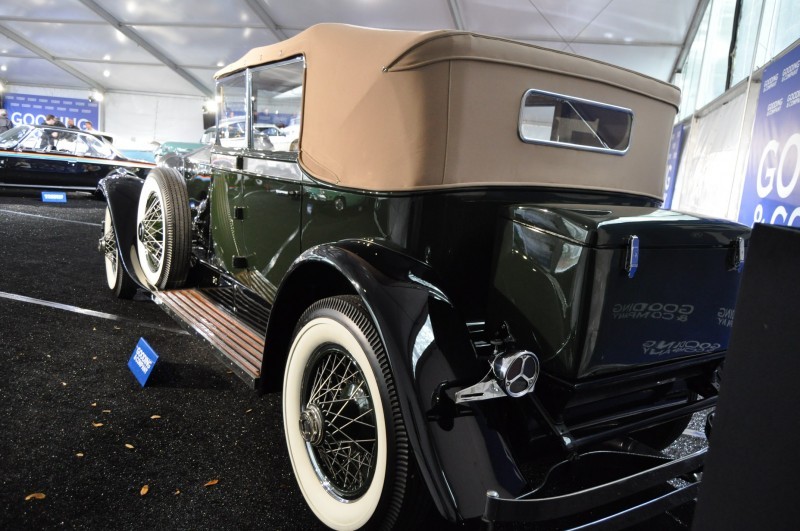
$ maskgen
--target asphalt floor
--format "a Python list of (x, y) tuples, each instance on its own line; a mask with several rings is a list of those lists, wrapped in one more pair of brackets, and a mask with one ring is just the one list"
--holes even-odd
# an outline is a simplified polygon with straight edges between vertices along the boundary
[[(88, 194), (69, 193), (67, 204), (41, 203), (39, 192), (0, 190), (0, 519), (0, 529), (217, 529), (319, 529), (297, 488), (283, 443), (279, 395), (258, 396), (214, 358), (210, 347), (201, 340), (183, 332), (164, 312), (142, 295), (136, 302), (117, 300), (106, 287), (102, 257), (96, 249), (105, 205)], [(162, 356), (146, 387), (142, 388), (126, 365), (141, 336)]]
[[(254, 393), (215, 358), (209, 345), (184, 331), (141, 292), (134, 301), (117, 300), (106, 286), (103, 261), (97, 247), (105, 204), (86, 193), (68, 193), (66, 204), (42, 203), (38, 191), (0, 189), (0, 530), (77, 529), (321, 529), (296, 486), (284, 444), (279, 395)], [(144, 337), (161, 357), (146, 387), (141, 387), (126, 365), (139, 339)], [(693, 427), (696, 436), (682, 437), (671, 451), (685, 451), (704, 445), (697, 421)], [(664, 524), (647, 524), (640, 529), (686, 529), (689, 523), (670, 516)]]

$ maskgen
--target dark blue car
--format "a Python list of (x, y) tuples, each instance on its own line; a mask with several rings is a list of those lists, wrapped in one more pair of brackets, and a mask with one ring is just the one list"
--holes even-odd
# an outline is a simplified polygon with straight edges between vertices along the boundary
[(31, 125), (20, 125), (0, 134), (0, 186), (43, 188), (96, 191), (98, 181), (113, 172), (121, 169), (143, 178), (154, 165), (148, 162), (128, 159), (112, 146), (106, 137), (99, 134), (58, 127)]

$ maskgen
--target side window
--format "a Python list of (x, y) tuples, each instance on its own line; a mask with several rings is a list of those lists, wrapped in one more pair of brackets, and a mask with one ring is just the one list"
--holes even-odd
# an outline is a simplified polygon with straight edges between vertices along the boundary
[(633, 120), (633, 114), (631, 110), (606, 104), (563, 95), (530, 89), (524, 94), (519, 117), (518, 130), (521, 139), (527, 143), (546, 144), (616, 154), (624, 154), (629, 147)]
[(251, 91), (252, 97), (252, 149), (264, 152), (298, 151), (301, 116), (304, 73), (304, 63), (302, 59), (296, 59), (289, 62), (277, 65), (273, 65), (253, 70), (251, 75), (252, 83)]
[(37, 150), (44, 149), (47, 145), (46, 141), (43, 137), (42, 129), (36, 129), (21, 142), (19, 146), (22, 150)]
[(85, 136), (85, 139), (88, 146), (88, 155), (93, 157), (106, 158), (111, 158), (113, 154), (111, 147), (100, 139), (90, 136)]
[(217, 86), (218, 98), (220, 103), (217, 126), (219, 134), (217, 135), (219, 143), (224, 147), (235, 148), (243, 148), (247, 146), (246, 129), (246, 114), (247, 110), (246, 101), (246, 75), (242, 73), (221, 80)]

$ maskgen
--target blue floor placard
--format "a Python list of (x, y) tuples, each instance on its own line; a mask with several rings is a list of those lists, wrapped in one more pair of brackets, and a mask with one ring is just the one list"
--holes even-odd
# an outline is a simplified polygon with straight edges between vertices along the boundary
[(66, 203), (67, 201), (66, 192), (54, 191), (42, 191), (41, 193), (42, 201), (45, 202)]
[(146, 341), (144, 338), (140, 338), (136, 346), (128, 363), (128, 366), (143, 388), (144, 387), (159, 357)]

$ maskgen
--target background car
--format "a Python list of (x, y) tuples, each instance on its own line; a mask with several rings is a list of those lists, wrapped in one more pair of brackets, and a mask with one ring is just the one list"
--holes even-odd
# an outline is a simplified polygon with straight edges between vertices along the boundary
[(20, 125), (0, 134), (0, 186), (45, 188), (96, 191), (98, 182), (112, 172), (122, 170), (143, 179), (155, 164), (126, 158), (102, 136), (78, 130), (57, 127), (30, 125)]

